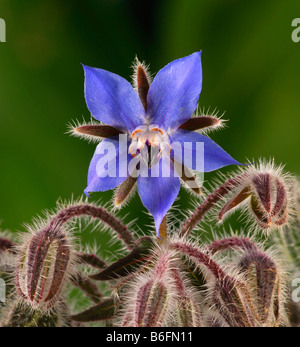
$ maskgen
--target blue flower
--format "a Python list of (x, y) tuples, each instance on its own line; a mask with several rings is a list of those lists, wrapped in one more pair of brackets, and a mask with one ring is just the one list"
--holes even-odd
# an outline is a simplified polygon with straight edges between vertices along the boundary
[[(180, 177), (188, 184), (195, 181), (193, 177), (188, 181), (184, 174), (179, 177), (177, 173), (179, 167), (194, 170), (199, 170), (197, 163), (197, 144), (204, 144), (204, 163), (202, 160), (202, 172), (214, 171), (229, 164), (240, 164), (209, 138), (195, 131), (200, 129), (220, 124), (220, 120), (215, 117), (191, 117), (196, 110), (202, 86), (201, 52), (197, 52), (189, 56), (171, 62), (158, 72), (152, 83), (143, 64), (137, 63), (135, 78), (135, 88), (126, 80), (115, 74), (101, 69), (84, 66), (85, 76), (85, 97), (87, 105), (93, 117), (106, 125), (85, 125), (75, 128), (76, 133), (106, 138), (99, 143), (90, 164), (88, 176), (88, 185), (85, 191), (87, 195), (91, 192), (106, 191), (124, 185), (119, 197), (121, 201), (137, 182), (139, 195), (144, 205), (154, 217), (157, 233), (159, 237), (159, 228), (164, 217), (178, 195), (180, 188)], [(188, 152), (191, 159), (186, 163), (184, 156)], [(141, 170), (142, 162), (147, 163), (146, 170)], [(164, 169), (169, 170), (169, 175), (163, 175)], [(186, 143), (190, 144), (186, 153), (184, 149)], [(135, 160), (130, 169), (130, 161)], [(197, 186), (192, 190), (199, 192)]]

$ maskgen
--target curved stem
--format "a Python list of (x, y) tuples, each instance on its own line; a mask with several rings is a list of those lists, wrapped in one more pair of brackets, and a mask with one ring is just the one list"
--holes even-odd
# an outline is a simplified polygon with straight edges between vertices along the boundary
[(106, 224), (117, 233), (118, 237), (122, 240), (128, 249), (131, 250), (135, 244), (135, 241), (125, 225), (123, 225), (120, 221), (107, 211), (105, 209), (89, 204), (81, 204), (68, 207), (59, 212), (52, 220), (48, 227), (49, 229), (56, 228), (60, 228), (64, 224), (70, 219), (76, 217), (86, 215), (100, 220)]
[(203, 218), (206, 214), (208, 212), (214, 207), (216, 203), (220, 200), (226, 195), (235, 187), (241, 182), (243, 175), (240, 175), (228, 180), (211, 194), (207, 198), (184, 223), (180, 232), (180, 237), (188, 236), (190, 233)]

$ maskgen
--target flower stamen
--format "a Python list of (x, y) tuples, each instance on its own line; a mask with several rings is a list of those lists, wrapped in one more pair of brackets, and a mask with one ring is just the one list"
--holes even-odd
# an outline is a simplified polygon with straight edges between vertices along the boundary
[(129, 147), (129, 153), (134, 157), (140, 154), (147, 164), (148, 167), (150, 168), (156, 164), (160, 159), (164, 155), (169, 155), (171, 151), (171, 147), (169, 142), (169, 138), (165, 131), (161, 129), (155, 125), (146, 125), (135, 129), (131, 135), (132, 141)]

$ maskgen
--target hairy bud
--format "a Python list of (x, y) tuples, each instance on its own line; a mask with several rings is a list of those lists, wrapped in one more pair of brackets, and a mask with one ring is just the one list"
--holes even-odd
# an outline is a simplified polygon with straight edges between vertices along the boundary
[(293, 205), (292, 192), (293, 187), (292, 182), (287, 175), (283, 175), (281, 168), (277, 169), (273, 169), (273, 163), (267, 164), (260, 164), (258, 168), (252, 167), (246, 169), (244, 173), (238, 176), (238, 178), (228, 191), (229, 197), (224, 199), (225, 203), (219, 213), (219, 220), (223, 220), (225, 216), (236, 208), (243, 205), (241, 203), (248, 201), (248, 210), (255, 221), (258, 227), (266, 231), (286, 225), (291, 214)]
[(162, 282), (158, 282), (150, 280), (140, 288), (137, 294), (136, 306), (135, 311), (135, 322), (136, 326), (141, 327), (149, 327), (160, 326), (164, 318), (166, 311), (168, 303), (168, 291), (166, 287)]
[(21, 249), (17, 263), (16, 274), (16, 288), (19, 295), (34, 306), (41, 306), (49, 309), (55, 304), (58, 299), (65, 282), (71, 262), (71, 251), (65, 234), (59, 230), (54, 231), (50, 228), (46, 228), (31, 236)]

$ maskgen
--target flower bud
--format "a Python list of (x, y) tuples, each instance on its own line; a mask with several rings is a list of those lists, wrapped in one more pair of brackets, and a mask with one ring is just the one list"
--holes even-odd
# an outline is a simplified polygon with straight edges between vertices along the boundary
[(137, 294), (136, 304), (135, 311), (135, 322), (136, 326), (141, 327), (149, 327), (160, 326), (165, 316), (168, 304), (168, 291), (165, 285), (161, 282), (150, 280), (140, 288)]
[(21, 249), (17, 263), (16, 274), (16, 286), (18, 294), (26, 301), (35, 306), (43, 307), (47, 309), (51, 308), (58, 300), (62, 289), (66, 280), (70, 265), (71, 253), (66, 236), (59, 230), (54, 231), (50, 228), (46, 228), (32, 235)]
[(257, 250), (258, 251), (252, 251), (246, 254), (241, 260), (239, 265), (247, 280), (246, 284), (251, 293), (257, 314), (258, 320), (262, 326), (275, 326), (279, 325), (282, 312), (283, 293), (282, 286), (282, 276), (280, 269), (268, 255)]
[(176, 306), (177, 306), (175, 310), (176, 310), (178, 317), (178, 326), (181, 327), (199, 327), (202, 325), (200, 321), (199, 307), (197, 307), (193, 299), (192, 298), (184, 297), (186, 298), (179, 299), (179, 300)]
[(292, 209), (292, 182), (287, 176), (282, 174), (281, 169), (274, 169), (271, 164), (260, 164), (259, 168), (248, 168), (240, 177), (237, 184), (232, 188), (231, 195), (219, 213), (219, 220), (222, 220), (227, 213), (240, 206), (245, 200), (249, 200), (248, 210), (258, 226), (264, 230), (268, 230), (286, 225)]

